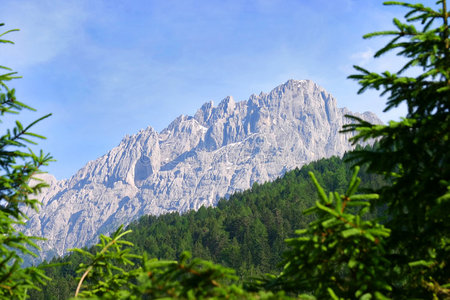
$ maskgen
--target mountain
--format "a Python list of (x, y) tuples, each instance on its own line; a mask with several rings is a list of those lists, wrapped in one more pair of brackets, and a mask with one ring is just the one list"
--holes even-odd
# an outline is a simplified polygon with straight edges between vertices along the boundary
[(290, 170), (320, 158), (341, 155), (350, 149), (349, 134), (339, 134), (339, 130), (347, 121), (344, 114), (356, 115), (372, 123), (382, 123), (373, 113), (353, 113), (344, 108), (337, 108), (335, 99), (321, 87), (309, 80), (290, 80), (266, 94), (252, 95), (247, 101), (235, 102), (232, 97), (227, 97), (216, 106), (212, 102), (206, 103), (192, 116), (180, 116), (159, 133), (150, 127), (124, 138), (119, 145), (97, 160), (89, 162), (69, 179), (58, 181), (48, 174), (44, 178), (52, 185), (39, 196), (42, 206), (39, 213), (34, 213), (30, 210), (26, 211), (30, 218), (24, 230), (26, 234), (47, 237), (47, 242), (39, 244), (42, 249), (41, 258), (64, 254), (67, 249), (89, 245), (96, 241), (100, 233), (107, 233), (146, 214), (156, 215), (173, 211), (183, 212), (205, 206), (215, 205), (221, 197), (227, 197), (236, 191), (248, 189), (256, 182), (260, 183), (272, 180)]

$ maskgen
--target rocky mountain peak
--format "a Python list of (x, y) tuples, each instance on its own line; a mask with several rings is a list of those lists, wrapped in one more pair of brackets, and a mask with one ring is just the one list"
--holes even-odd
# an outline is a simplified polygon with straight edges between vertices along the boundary
[(248, 100), (237, 102), (231, 97), (225, 97), (216, 107), (212, 101), (206, 103), (192, 116), (181, 115), (159, 133), (149, 126), (133, 135), (124, 137), (120, 144), (101, 157), (88, 163), (68, 180), (57, 181), (49, 177), (50, 187), (38, 197), (43, 205), (38, 215), (31, 210), (25, 212), (31, 216), (24, 231), (30, 235), (45, 236), (48, 240), (40, 245), (43, 250), (40, 254), (42, 258), (49, 258), (55, 254), (62, 255), (69, 248), (86, 246), (94, 242), (100, 233), (108, 233), (121, 224), (125, 224), (145, 214), (158, 214), (174, 211), (183, 212), (187, 210), (216, 204), (219, 198), (251, 187), (253, 183), (273, 180), (287, 171), (314, 160), (335, 155), (341, 155), (350, 149), (349, 136), (338, 132), (347, 121), (343, 114), (353, 114), (374, 123), (382, 123), (373, 113), (358, 114), (336, 106), (336, 101), (326, 90), (309, 80), (290, 80), (267, 93), (252, 95)]

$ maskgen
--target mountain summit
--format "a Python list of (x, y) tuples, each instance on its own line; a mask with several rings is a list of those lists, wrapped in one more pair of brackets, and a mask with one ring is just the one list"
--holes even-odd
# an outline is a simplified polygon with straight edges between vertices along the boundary
[(192, 116), (180, 116), (159, 133), (150, 127), (146, 128), (131, 136), (126, 136), (119, 145), (100, 158), (89, 162), (69, 179), (58, 181), (50, 175), (45, 175), (45, 179), (52, 185), (39, 196), (42, 206), (39, 213), (25, 211), (30, 217), (25, 229), (25, 234), (46, 237), (47, 241), (40, 244), (42, 248), (41, 258), (49, 258), (55, 255), (62, 255), (69, 248), (86, 246), (96, 241), (100, 233), (107, 233), (145, 214), (160, 214), (174, 211), (183, 212), (205, 206), (215, 205), (219, 199), (238, 191), (248, 189), (256, 182), (260, 183), (275, 179), (287, 171), (324, 157), (340, 155), (351, 149), (349, 134), (340, 134), (341, 126), (348, 122), (343, 115), (352, 114), (373, 123), (382, 123), (375, 114), (368, 112), (362, 114), (349, 112), (346, 108), (337, 108), (336, 100), (325, 90), (310, 80), (290, 80), (266, 94), (253, 95), (246, 101), (237, 102), (231, 97), (226, 97), (216, 106), (211, 102), (206, 103)]

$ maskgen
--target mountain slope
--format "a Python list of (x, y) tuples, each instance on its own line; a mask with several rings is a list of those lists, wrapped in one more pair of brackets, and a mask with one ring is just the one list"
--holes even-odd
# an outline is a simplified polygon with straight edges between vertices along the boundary
[[(230, 268), (234, 269), (240, 278), (248, 280), (253, 277), (269, 273), (275, 274), (281, 271), (282, 254), (288, 249), (284, 239), (293, 237), (294, 231), (305, 227), (312, 219), (312, 215), (303, 215), (304, 210), (311, 207), (317, 199), (317, 191), (307, 172), (313, 172), (325, 191), (345, 191), (354, 171), (342, 159), (334, 156), (326, 159), (322, 159), (286, 173), (275, 181), (253, 185), (251, 189), (231, 195), (229, 199), (221, 199), (215, 208), (203, 208), (183, 214), (171, 213), (155, 216), (144, 216), (133, 222), (125, 229), (133, 230), (123, 238), (133, 243), (132, 252), (138, 254), (147, 253), (148, 257), (166, 260), (179, 260), (182, 251), (190, 251), (193, 257), (203, 258)], [(46, 275), (52, 278), (51, 282), (41, 287), (43, 291), (34, 291), (30, 294), (32, 299), (67, 299), (72, 296), (77, 284), (75, 277), (79, 275), (75, 272), (81, 262), (89, 264), (89, 260), (78, 253), (72, 253), (64, 257), (55, 259), (52, 263), (63, 263), (59, 267), (46, 269)], [(381, 175), (368, 174), (363, 167), (358, 176), (362, 179), (360, 189), (381, 187), (384, 183)], [(92, 251), (100, 251), (95, 247)]]
[(334, 155), (341, 155), (352, 148), (348, 142), (349, 135), (338, 134), (345, 121), (344, 115), (349, 112), (373, 123), (381, 122), (373, 113), (355, 114), (344, 108), (337, 108), (335, 99), (326, 91), (311, 81), (306, 80), (298, 81), (290, 80), (284, 84), (277, 87), (268, 94), (252, 95), (247, 101), (235, 102), (232, 97), (227, 97), (216, 106), (211, 102), (204, 104), (194, 116), (180, 116), (165, 129), (159, 133), (149, 127), (132, 136), (125, 137), (120, 144), (105, 155), (89, 163), (68, 180), (57, 181), (50, 178), (51, 186), (39, 197), (43, 204), (39, 214), (28, 213), (31, 217), (25, 230), (27, 234), (45, 236), (48, 240), (41, 244), (43, 258), (64, 254), (68, 248), (79, 247), (92, 243), (100, 233), (106, 233), (145, 214), (159, 214), (172, 211), (184, 212), (188, 210), (216, 204), (219, 198), (228, 196), (236, 191), (248, 189), (256, 182), (263, 182), (275, 179), (287, 171), (311, 161)]

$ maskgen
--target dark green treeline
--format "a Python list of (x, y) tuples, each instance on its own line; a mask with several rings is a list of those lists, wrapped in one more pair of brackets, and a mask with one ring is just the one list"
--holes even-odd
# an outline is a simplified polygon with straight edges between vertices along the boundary
[[(190, 211), (184, 214), (172, 213), (156, 216), (145, 216), (127, 226), (134, 231), (125, 238), (135, 245), (134, 253), (147, 252), (149, 256), (161, 259), (178, 259), (183, 250), (190, 251), (194, 257), (199, 257), (233, 268), (242, 279), (248, 278), (262, 274), (279, 272), (282, 255), (286, 248), (285, 239), (292, 236), (296, 229), (303, 228), (311, 221), (311, 217), (304, 216), (302, 212), (313, 205), (318, 196), (307, 172), (312, 171), (326, 190), (344, 191), (352, 174), (350, 166), (337, 156), (327, 159), (323, 159), (286, 173), (283, 177), (272, 182), (261, 184), (254, 184), (250, 190), (236, 193), (227, 200), (220, 200), (217, 207), (202, 207), (197, 211)], [(54, 259), (51, 263), (69, 263), (62, 266), (47, 268), (46, 273), (53, 280), (43, 287), (41, 292), (35, 291), (30, 292), (32, 299), (68, 299), (76, 288), (75, 271), (83, 258), (77, 252), (63, 258)], [(380, 187), (383, 183), (382, 178), (362, 170), (359, 174), (364, 184), (360, 190)]]

